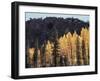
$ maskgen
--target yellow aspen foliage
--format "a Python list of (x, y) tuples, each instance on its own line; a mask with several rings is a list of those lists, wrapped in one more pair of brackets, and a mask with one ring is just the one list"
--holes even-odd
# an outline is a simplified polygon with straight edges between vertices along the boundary
[(52, 52), (53, 48), (52, 50), (53, 44), (52, 42), (51, 44), (49, 40), (48, 39), (46, 46), (46, 63), (49, 64), (50, 64), (52, 55)]
[(28, 51), (29, 63), (29, 64), (33, 64), (33, 60), (34, 50), (36, 49), (32, 48), (29, 48)]
[[(80, 35), (77, 34), (75, 30), (73, 34), (70, 33), (72, 32), (67, 32), (69, 33), (65, 34), (58, 39), (57, 40), (58, 42), (56, 43), (59, 43), (59, 48), (56, 48), (58, 54), (59, 51), (59, 56), (56, 58), (58, 58), (57, 63), (60, 63), (61, 60), (62, 63), (66, 63), (65, 62), (67, 63), (62, 65), (69, 65), (67, 66), (74, 65), (88, 65), (89, 63), (90, 54), (89, 53), (89, 41), (90, 43), (89, 39), (90, 40), (89, 34), (90, 32), (88, 31), (90, 30), (85, 27), (83, 27), (80, 32)], [(50, 66), (52, 65), (54, 61), (53, 57), (54, 43), (55, 42), (51, 42), (49, 39), (45, 44), (43, 44), (39, 50), (38, 48), (38, 58), (37, 56), (38, 62), (37, 60), (38, 64), (38, 67), (41, 67), (42, 65), (42, 61), (41, 62), (42, 56), (40, 55), (44, 54), (45, 58), (43, 60), (46, 60), (44, 61), (46, 65), (46, 66)], [(29, 48), (28, 50), (29, 64), (34, 64), (33, 59), (35, 48)], [(44, 47), (44, 48), (46, 50), (40, 49)], [(40, 51), (43, 51), (43, 52), (40, 53)], [(62, 64), (57, 64), (60, 65)], [(65, 58), (62, 58), (63, 57)]]
[(69, 32), (66, 37), (67, 37), (67, 54), (68, 64), (71, 65), (72, 65), (72, 43), (71, 42), (72, 34)]
[(66, 55), (67, 51), (66, 49), (67, 47), (67, 39), (64, 33), (63, 37), (60, 37), (59, 41), (60, 51), (60, 55)]
[(84, 48), (83, 52), (84, 50), (83, 55), (84, 63), (85, 65), (89, 64), (89, 30), (86, 28), (82, 28), (81, 35), (84, 47), (83, 50)]
[(41, 60), (40, 49), (38, 49), (38, 58), (37, 56), (38, 60), (37, 63), (38, 65), (36, 66), (40, 67), (41, 65)]
[(82, 38), (83, 37), (79, 36), (77, 38), (77, 65), (83, 65), (84, 64), (83, 60), (82, 49)]
[[(34, 64), (33, 59), (34, 61), (33, 55), (34, 57), (34, 52), (35, 48), (29, 48), (28, 51), (29, 60), (29, 64)], [(37, 63), (38, 61), (38, 66), (40, 66), (41, 62), (40, 50), (38, 48), (38, 59)]]

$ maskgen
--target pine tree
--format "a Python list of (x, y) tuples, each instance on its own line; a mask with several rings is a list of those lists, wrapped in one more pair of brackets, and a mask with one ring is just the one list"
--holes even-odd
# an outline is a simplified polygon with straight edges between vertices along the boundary
[(29, 51), (28, 53), (29, 47), (29, 40), (27, 38), (26, 43), (25, 51), (26, 59), (26, 63), (25, 61), (26, 65), (26, 68), (29, 68), (31, 65), (29, 55)]
[(35, 48), (33, 58), (33, 63), (34, 67), (38, 67), (38, 39), (36, 37)]
[(60, 59), (59, 48), (59, 44), (57, 38), (54, 43), (53, 51), (53, 55), (54, 59), (53, 57), (54, 62), (54, 66), (59, 66), (60, 64)]
[(44, 43), (42, 47), (41, 48), (41, 62), (42, 60), (41, 66), (44, 67), (46, 66), (46, 41), (44, 41)]
[(53, 56), (53, 63), (54, 61), (53, 66), (59, 66), (60, 64), (60, 53), (59, 49), (60, 51), (58, 38), (58, 33), (56, 28), (54, 28), (55, 32), (55, 35), (54, 39), (55, 37), (54, 41), (53, 54), (52, 52)]

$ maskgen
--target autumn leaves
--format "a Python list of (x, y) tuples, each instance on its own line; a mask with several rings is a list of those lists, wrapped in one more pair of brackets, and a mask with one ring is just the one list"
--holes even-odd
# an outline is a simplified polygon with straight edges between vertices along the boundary
[(78, 35), (75, 31), (72, 35), (69, 31), (68, 33), (63, 35), (63, 36), (59, 38), (55, 38), (55, 41), (53, 42), (49, 41), (49, 40), (44, 42), (44, 43), (39, 50), (39, 48), (35, 49), (37, 48), (28, 48), (28, 56), (30, 67), (49, 67), (64, 66), (70, 66), (85, 65), (89, 65), (89, 56), (90, 58), (89, 51), (89, 29), (83, 27), (80, 33), (80, 35)]

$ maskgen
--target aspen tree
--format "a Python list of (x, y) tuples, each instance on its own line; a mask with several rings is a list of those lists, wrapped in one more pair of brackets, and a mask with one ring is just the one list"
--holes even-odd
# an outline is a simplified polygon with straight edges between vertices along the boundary
[(67, 54), (68, 52), (67, 56), (68, 60), (68, 65), (72, 65), (72, 45), (71, 40), (72, 36), (70, 32), (67, 34)]
[(34, 66), (33, 65), (33, 60), (34, 48), (29, 48), (28, 51), (28, 56), (29, 60), (28, 58), (29, 63), (31, 66), (30, 67)]
[(44, 43), (41, 48), (41, 66), (44, 67), (46, 66), (46, 41), (44, 41)]
[(82, 50), (84, 62), (85, 65), (88, 65), (89, 63), (89, 32), (87, 28), (82, 28), (81, 34), (82, 40)]
[(77, 65), (83, 65), (83, 61), (82, 48), (82, 37), (78, 36), (77, 39)]
[(51, 44), (49, 40), (48, 39), (46, 46), (46, 66), (50, 66), (52, 58), (51, 59), (52, 55), (52, 42)]

